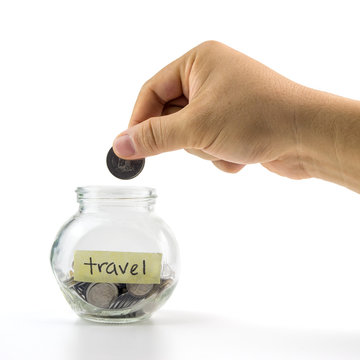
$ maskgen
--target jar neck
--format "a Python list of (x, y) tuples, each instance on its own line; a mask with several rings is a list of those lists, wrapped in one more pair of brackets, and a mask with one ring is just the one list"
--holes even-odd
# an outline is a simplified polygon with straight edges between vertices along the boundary
[(76, 190), (80, 213), (89, 212), (104, 212), (108, 213), (131, 212), (149, 212), (153, 211), (156, 198), (156, 194), (155, 189), (143, 187), (118, 187), (96, 186), (89, 186), (85, 187), (81, 187)]
[(93, 213), (97, 212), (112, 213), (114, 214), (122, 212), (153, 212), (155, 204), (155, 199), (123, 199), (119, 200), (99, 199), (82, 199), (78, 201), (79, 203), (79, 213)]

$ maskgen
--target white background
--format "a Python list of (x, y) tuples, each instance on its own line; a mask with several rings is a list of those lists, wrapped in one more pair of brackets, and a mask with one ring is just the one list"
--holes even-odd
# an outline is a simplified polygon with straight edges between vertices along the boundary
[(126, 128), (138, 91), (143, 83), (165, 65), (201, 42), (210, 39), (219, 40), (260, 61), (289, 78), (305, 85), (360, 100), (360, 21), (357, 1), (168, 1), (12, 1), (0, 1), (0, 111), (1, 205), (0, 359), (7, 359), (184, 359), (360, 359), (360, 260), (359, 195), (339, 186), (318, 180), (293, 181), (271, 174), (259, 165), (249, 166), (236, 175), (222, 173), (209, 163), (180, 151), (149, 158), (143, 173), (130, 184), (152, 186), (159, 192), (157, 211), (173, 229), (181, 248), (182, 270), (180, 282), (171, 299), (151, 320), (134, 325), (120, 326), (97, 325), (79, 319), (68, 306), (55, 281), (49, 263), (49, 252), (58, 229), (77, 209), (74, 190), (79, 185), (123, 185), (106, 169), (105, 158), (115, 136)]

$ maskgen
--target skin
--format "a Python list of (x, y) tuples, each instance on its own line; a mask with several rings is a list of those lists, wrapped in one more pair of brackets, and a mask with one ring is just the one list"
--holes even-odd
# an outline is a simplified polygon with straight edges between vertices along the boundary
[(117, 136), (113, 145), (116, 155), (126, 159), (136, 159), (182, 148), (192, 154), (211, 161), (221, 170), (235, 174), (247, 164), (260, 163), (270, 171), (294, 179), (319, 178), (340, 184), (360, 193), (360, 102), (305, 87), (286, 78), (251, 58), (218, 42), (208, 41), (196, 47), (164, 68), (143, 85), (133, 110), (128, 129)]

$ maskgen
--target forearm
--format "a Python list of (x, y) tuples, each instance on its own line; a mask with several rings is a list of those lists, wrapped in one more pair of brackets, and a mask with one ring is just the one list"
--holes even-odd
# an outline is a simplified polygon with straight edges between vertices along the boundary
[(340, 184), (360, 193), (360, 102), (348, 99), (314, 90), (308, 89), (305, 94), (296, 116), (298, 153), (301, 159), (302, 165), (309, 176), (319, 178)]

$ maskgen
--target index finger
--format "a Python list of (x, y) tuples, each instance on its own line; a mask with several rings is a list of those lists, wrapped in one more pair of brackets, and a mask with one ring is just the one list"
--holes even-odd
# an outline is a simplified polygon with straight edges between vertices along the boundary
[(140, 91), (131, 116), (129, 127), (131, 127), (139, 123), (152, 117), (161, 116), (165, 104), (176, 99), (184, 97), (188, 99), (189, 94), (188, 77), (191, 68), (189, 58), (186, 53), (185, 55), (166, 66), (144, 84)]

